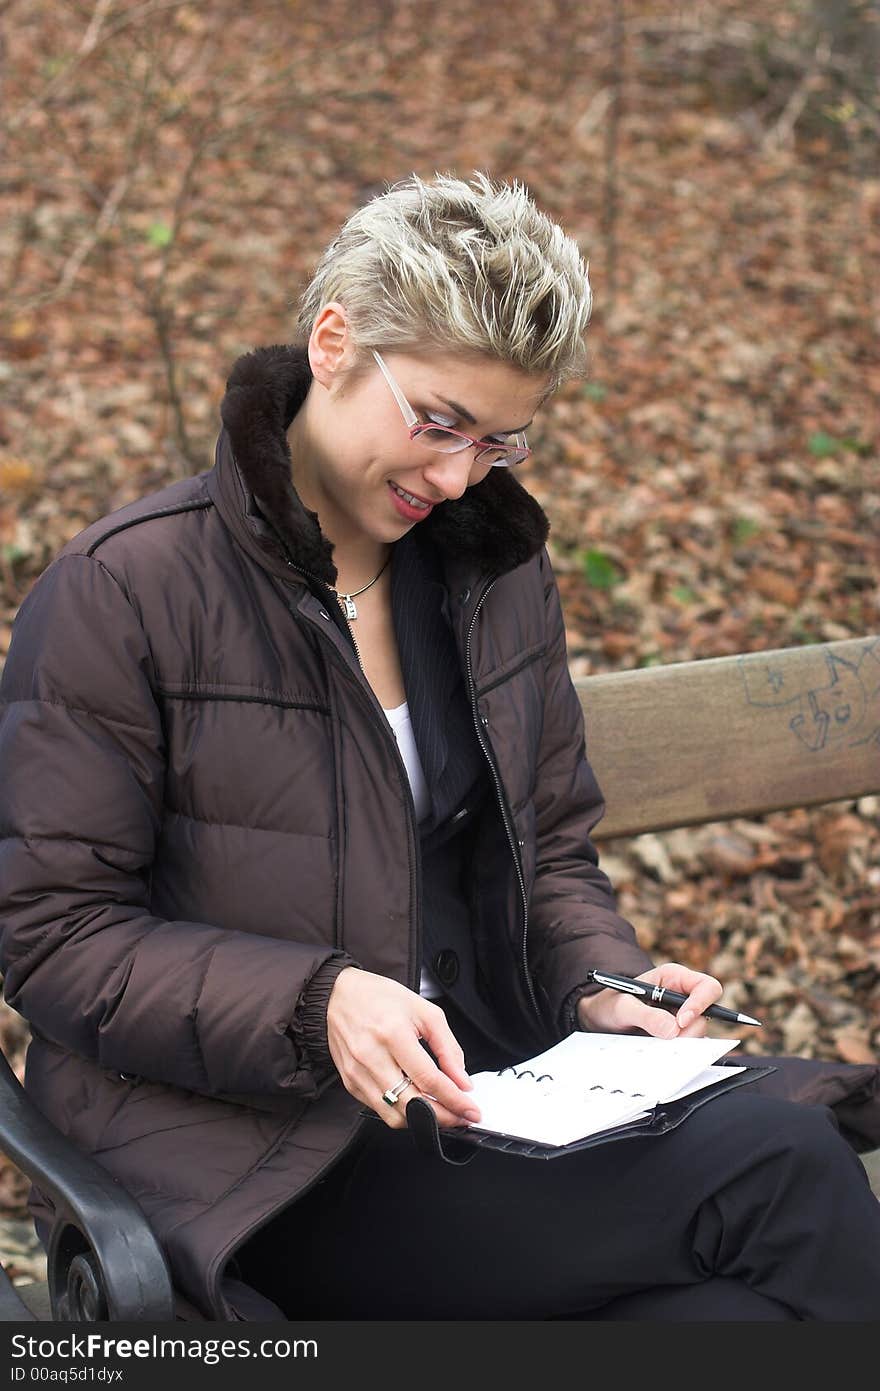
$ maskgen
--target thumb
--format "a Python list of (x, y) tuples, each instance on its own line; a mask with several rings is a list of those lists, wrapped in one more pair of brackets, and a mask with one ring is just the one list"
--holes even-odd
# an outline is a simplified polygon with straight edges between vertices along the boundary
[(678, 1037), (681, 1032), (674, 1014), (660, 1008), (655, 1008), (633, 1002), (639, 1013), (638, 1019), (633, 1021), (635, 1026), (654, 1037), (664, 1039), (672, 1039)]

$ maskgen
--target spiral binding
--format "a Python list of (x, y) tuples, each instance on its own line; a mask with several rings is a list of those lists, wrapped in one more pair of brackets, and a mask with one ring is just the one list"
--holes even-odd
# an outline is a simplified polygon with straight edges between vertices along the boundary
[[(541, 1074), (537, 1076), (529, 1069), (522, 1069), (518, 1071), (513, 1065), (497, 1070), (496, 1075), (501, 1076), (512, 1074), (518, 1080), (522, 1080), (527, 1077), (532, 1079), (535, 1083), (548, 1082), (555, 1082), (553, 1074)], [(594, 1084), (586, 1089), (589, 1092), (598, 1090), (610, 1095), (625, 1095), (634, 1100), (646, 1099), (646, 1093), (627, 1093), (621, 1088), (608, 1088), (598, 1084)], [(546, 1093), (550, 1088), (544, 1087)]]
[(525, 1077), (531, 1077), (534, 1081), (538, 1082), (547, 1080), (551, 1081), (555, 1080), (552, 1074), (541, 1074), (536, 1077), (534, 1073), (528, 1069), (523, 1069), (518, 1072), (513, 1066), (508, 1066), (498, 1070), (497, 1075), (501, 1076), (507, 1073), (511, 1073), (519, 1080)]

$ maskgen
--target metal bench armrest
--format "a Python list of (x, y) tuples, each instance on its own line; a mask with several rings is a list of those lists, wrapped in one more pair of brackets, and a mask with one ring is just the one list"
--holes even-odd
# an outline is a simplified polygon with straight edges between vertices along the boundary
[(36, 1107), (0, 1053), (0, 1148), (52, 1203), (55, 1212), (47, 1251), (49, 1291), (54, 1318), (73, 1321), (170, 1321), (175, 1316), (172, 1286), (166, 1259), (138, 1203), (95, 1160), (79, 1151)]

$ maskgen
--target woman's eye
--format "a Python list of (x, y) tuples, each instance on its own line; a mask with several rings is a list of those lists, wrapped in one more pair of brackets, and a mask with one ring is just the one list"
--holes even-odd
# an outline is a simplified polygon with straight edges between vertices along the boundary
[(425, 412), (427, 421), (447, 428), (452, 428), (455, 424), (455, 417), (446, 417), (434, 412)]

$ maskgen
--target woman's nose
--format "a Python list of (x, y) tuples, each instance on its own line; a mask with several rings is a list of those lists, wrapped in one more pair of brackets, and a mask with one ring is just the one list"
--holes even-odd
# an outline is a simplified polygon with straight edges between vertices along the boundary
[(453, 453), (435, 452), (421, 470), (427, 484), (443, 494), (445, 500), (453, 500), (462, 496), (472, 479), (475, 470), (472, 446), (464, 450)]

